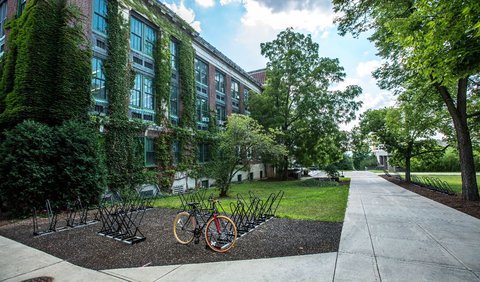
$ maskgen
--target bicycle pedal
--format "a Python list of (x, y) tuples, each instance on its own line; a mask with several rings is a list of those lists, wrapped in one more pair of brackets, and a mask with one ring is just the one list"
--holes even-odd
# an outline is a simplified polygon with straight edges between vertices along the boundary
[(199, 244), (200, 239), (199, 241), (199, 239), (195, 239), (194, 242), (194, 244)]

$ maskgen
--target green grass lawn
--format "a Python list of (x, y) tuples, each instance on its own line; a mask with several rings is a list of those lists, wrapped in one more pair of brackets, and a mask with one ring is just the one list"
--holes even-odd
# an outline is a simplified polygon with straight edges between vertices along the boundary
[[(438, 175), (420, 174), (422, 175), (417, 175), (421, 177), (427, 176), (425, 177), (433, 177), (447, 182), (452, 188), (456, 193), (461, 193), (462, 190), (461, 185), (462, 187), (461, 176), (459, 175)], [(480, 184), (480, 176), (477, 175), (477, 184)], [(413, 176), (416, 173), (412, 173)]]
[[(234, 202), (238, 193), (244, 194), (244, 198), (248, 198), (248, 191), (252, 191), (260, 198), (265, 199), (272, 193), (276, 193), (280, 190), (284, 190), (285, 194), (278, 208), (276, 215), (278, 217), (294, 219), (313, 220), (336, 222), (343, 222), (348, 196), (348, 186), (326, 187), (306, 187), (301, 185), (299, 181), (274, 182), (256, 181), (254, 182), (248, 182), (240, 184), (233, 184), (229, 193), (230, 197), (220, 199), (221, 204), (225, 209), (227, 213), (231, 212), (229, 208), (231, 202)], [(172, 196), (156, 200), (155, 207), (176, 208), (180, 208), (180, 201), (178, 196)], [(218, 196), (218, 190), (212, 188), (211, 191), (215, 197)]]

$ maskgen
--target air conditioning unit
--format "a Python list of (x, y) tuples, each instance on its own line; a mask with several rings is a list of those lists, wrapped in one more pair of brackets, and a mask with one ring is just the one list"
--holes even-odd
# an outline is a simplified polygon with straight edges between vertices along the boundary
[(209, 118), (207, 117), (202, 117), (202, 122), (209, 122)]

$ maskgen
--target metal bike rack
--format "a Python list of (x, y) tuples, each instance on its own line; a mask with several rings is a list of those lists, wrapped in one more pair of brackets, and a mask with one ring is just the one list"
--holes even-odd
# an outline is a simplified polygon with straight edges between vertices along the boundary
[(139, 227), (143, 220), (145, 213), (151, 206), (153, 199), (143, 197), (139, 195), (135, 197), (125, 200), (118, 194), (114, 197), (104, 199), (98, 206), (98, 214), (103, 227), (96, 234), (110, 238), (129, 244), (134, 244), (145, 240), (146, 238), (140, 230)]
[[(57, 206), (53, 205), (49, 199), (46, 200), (45, 205), (45, 209), (37, 209), (36, 207), (32, 208), (33, 235), (38, 236), (50, 234), (56, 232), (64, 231), (97, 223), (95, 219), (88, 220), (89, 212), (88, 207), (82, 205), (81, 201), (78, 197), (74, 202), (70, 202)], [(46, 214), (49, 222), (45, 224), (39, 222), (39, 214)], [(59, 214), (63, 214), (65, 222), (63, 220), (59, 220)]]

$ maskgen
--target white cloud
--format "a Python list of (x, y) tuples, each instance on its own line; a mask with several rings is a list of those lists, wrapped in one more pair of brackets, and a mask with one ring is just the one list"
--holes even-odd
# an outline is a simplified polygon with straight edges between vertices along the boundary
[(220, 4), (223, 6), (224, 5), (226, 5), (234, 3), (240, 3), (243, 1), (239, 0), (220, 0)]
[(184, 0), (181, 0), (179, 4), (178, 5), (174, 3), (166, 3), (164, 2), (165, 5), (179, 16), (193, 27), (196, 31), (201, 32), (201, 25), (199, 21), (195, 20), (195, 14), (193, 10), (189, 8), (185, 7)]
[(256, 0), (246, 0), (243, 2), (246, 12), (241, 21), (244, 26), (257, 26), (258, 28), (269, 27), (277, 31), (285, 29), (288, 27), (305, 31), (315, 34), (333, 26), (334, 13), (330, 8), (323, 5), (314, 5), (309, 7), (303, 6), (305, 7), (290, 7), (287, 9), (275, 9), (266, 5)]
[(195, 0), (195, 3), (200, 6), (205, 8), (209, 8), (214, 6), (215, 5), (215, 1), (213, 0)]
[(357, 65), (356, 70), (357, 76), (359, 76), (361, 78), (371, 76), (372, 72), (381, 66), (381, 62), (378, 60), (370, 60), (372, 61), (361, 62)]

